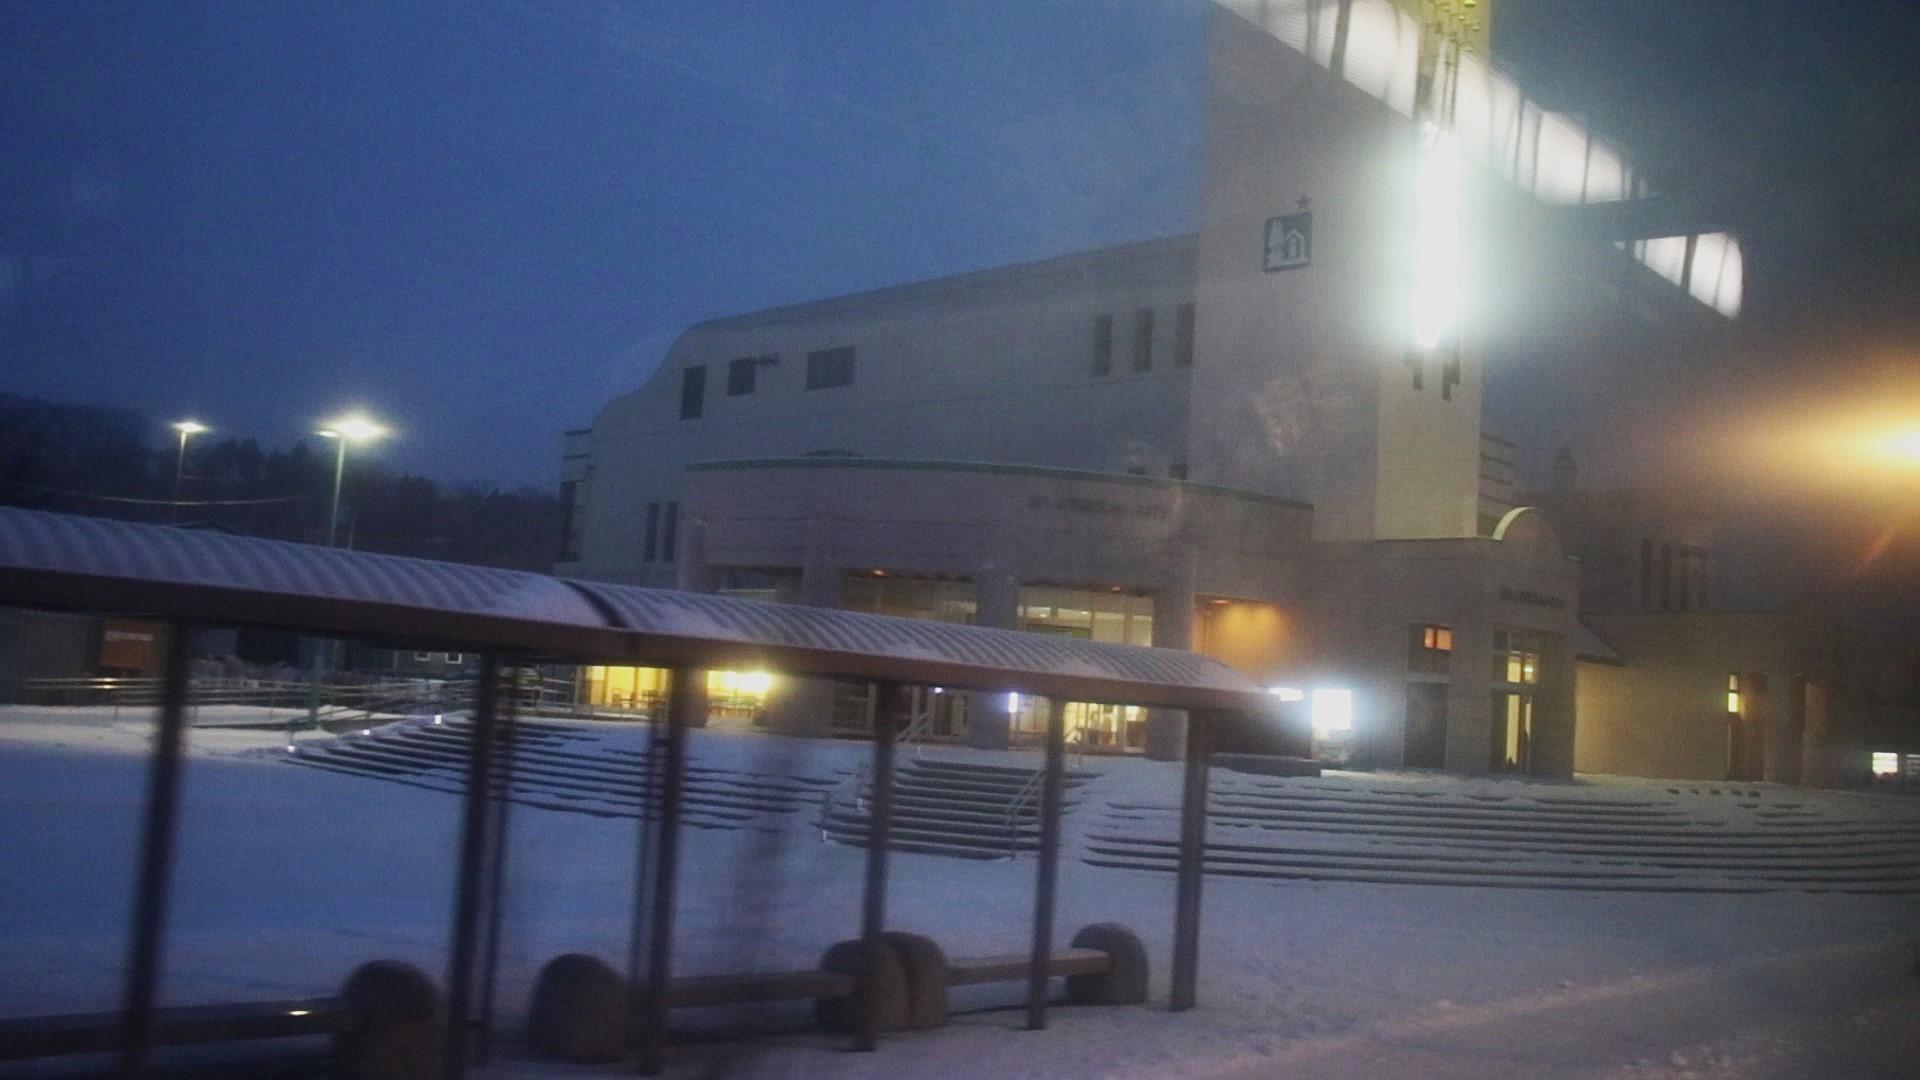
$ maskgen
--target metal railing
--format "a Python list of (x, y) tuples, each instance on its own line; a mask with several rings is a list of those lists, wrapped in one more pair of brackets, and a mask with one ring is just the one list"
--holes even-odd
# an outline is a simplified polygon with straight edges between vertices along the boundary
[(1019, 823), (1018, 818), (1022, 810), (1034, 802), (1042, 780), (1045, 774), (1043, 770), (1035, 770), (1009, 802), (1005, 817), (1008, 839), (1008, 859), (1017, 858), (1017, 847), (1019, 836)]
[[(820, 812), (817, 822), (823, 842), (829, 839), (827, 830), (831, 809), (843, 796), (851, 792), (848, 802), (857, 810), (865, 810), (865, 801), (860, 795), (860, 788), (870, 774), (871, 760), (863, 760), (845, 779), (822, 792)], [(915, 705), (908, 722), (895, 736), (896, 753), (903, 748), (912, 748), (917, 760), (920, 743), (933, 727), (935, 718), (933, 696), (916, 687), (914, 699)]]

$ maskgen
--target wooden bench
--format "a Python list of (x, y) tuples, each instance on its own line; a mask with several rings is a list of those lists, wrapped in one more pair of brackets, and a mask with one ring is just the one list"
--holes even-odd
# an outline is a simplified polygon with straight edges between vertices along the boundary
[[(230, 1004), (215, 1004), (155, 1010), (149, 1043), (156, 1046), (168, 1046), (342, 1034), (360, 1023), (359, 1012), (343, 997), (325, 997)], [(124, 1030), (120, 1012), (15, 1018), (0, 1021), (0, 1061), (114, 1052), (120, 1048)]]

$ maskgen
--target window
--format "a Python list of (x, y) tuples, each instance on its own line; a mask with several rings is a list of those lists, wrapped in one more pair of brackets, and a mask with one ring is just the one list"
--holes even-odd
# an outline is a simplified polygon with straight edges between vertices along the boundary
[(1659, 597), (1660, 611), (1671, 611), (1673, 607), (1673, 546), (1664, 544), (1660, 546), (1659, 563)]
[(1094, 340), (1093, 375), (1098, 376), (1110, 375), (1111, 371), (1113, 344), (1113, 316), (1109, 314), (1101, 314), (1096, 318)]
[(1640, 606), (1642, 611), (1652, 611), (1652, 592), (1653, 570), (1652, 543), (1650, 539), (1643, 538), (1640, 543), (1640, 572), (1639, 576), (1640, 596)]
[(1196, 326), (1196, 309), (1194, 303), (1184, 303), (1177, 307), (1174, 353), (1173, 362), (1176, 367), (1189, 367), (1193, 364)]
[(1134, 342), (1132, 370), (1136, 372), (1150, 371), (1152, 364), (1153, 312), (1151, 308), (1141, 308), (1136, 311), (1134, 323)]
[(672, 562), (676, 560), (678, 513), (678, 501), (666, 502), (661, 543), (661, 561)]
[(855, 375), (855, 349), (851, 345), (810, 352), (807, 358), (806, 389), (831, 388), (852, 385)]
[(445, 662), (450, 665), (462, 665), (464, 662), (464, 654), (459, 652), (449, 652), (445, 654)]
[(1727, 679), (1726, 696), (1726, 712), (1734, 714), (1740, 714), (1742, 708), (1740, 678), (1738, 674), (1730, 674)]
[(757, 366), (767, 358), (753, 357), (740, 357), (729, 361), (726, 389), (727, 396), (733, 397), (751, 395), (755, 389)]
[(557, 559), (562, 562), (574, 561), (579, 559), (574, 527), (574, 511), (577, 495), (577, 481), (568, 480), (560, 483), (559, 508), (561, 517), (559, 531), (559, 543)]
[(1409, 672), (1420, 674), (1446, 674), (1449, 669), (1451, 653), (1453, 649), (1453, 635), (1450, 627), (1432, 624), (1415, 624), (1410, 627), (1409, 656)]
[(1522, 685), (1538, 684), (1545, 642), (1544, 635), (1537, 632), (1500, 630), (1495, 630), (1493, 634), (1492, 665), (1493, 682)]
[(1876, 777), (1889, 777), (1898, 775), (1900, 771), (1900, 754), (1896, 752), (1872, 752), (1871, 757), (1871, 767), (1872, 775)]
[(703, 364), (685, 369), (683, 373), (680, 407), (680, 419), (698, 418), (703, 415), (705, 377), (706, 371)]
[(424, 663), (432, 662), (434, 654), (430, 652), (417, 651), (413, 654), (415, 662)]
[(642, 562), (652, 562), (656, 560), (660, 520), (660, 503), (648, 503), (643, 544)]

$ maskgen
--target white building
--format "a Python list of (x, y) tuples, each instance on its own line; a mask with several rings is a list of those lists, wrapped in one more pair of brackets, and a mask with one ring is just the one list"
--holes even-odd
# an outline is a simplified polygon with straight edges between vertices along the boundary
[[(1710, 332), (1737, 305), (1738, 247), (1721, 236), (1609, 243), (1577, 211), (1644, 192), (1616, 151), (1528, 103), (1469, 48), (1484, 26), (1423, 33), (1437, 6), (1418, 0), (1245, 0), (1211, 11), (1206, 171), (1199, 233), (705, 322), (682, 334), (647, 385), (610, 403), (588, 430), (569, 435), (566, 481), (571, 515), (561, 573), (1206, 650), (1317, 710), (1320, 737), (1374, 763), (1568, 774), (1573, 766), (1573, 657), (1583, 649), (1575, 571), (1542, 515), (1512, 507), (1512, 455), (1481, 433), (1483, 354), (1545, 333), (1581, 339), (1637, 311), (1646, 325)], [(833, 714), (827, 691), (727, 676), (715, 688), (748, 708), (765, 693), (774, 724), (824, 731)], [(1076, 704), (1070, 718), (1087, 743), (1178, 754), (1177, 724)], [(986, 746), (1035, 727), (1034, 702), (941, 703), (939, 722)], [(642, 700), (650, 675), (600, 672), (601, 700)]]

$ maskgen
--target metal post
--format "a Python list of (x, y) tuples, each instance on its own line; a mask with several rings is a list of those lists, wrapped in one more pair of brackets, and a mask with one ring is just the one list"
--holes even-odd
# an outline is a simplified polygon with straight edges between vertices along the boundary
[(473, 723), (466, 781), (448, 977), (448, 1010), (443, 1075), (451, 1080), (465, 1076), (471, 1034), (469, 1023), (476, 946), (478, 942), (485, 873), (488, 783), (493, 771), (494, 736), (498, 706), (499, 663), (496, 655), (489, 653), (483, 657)]
[(660, 770), (658, 796), (659, 831), (651, 880), (651, 920), (646, 982), (643, 988), (644, 1022), (634, 1066), (641, 1075), (656, 1075), (661, 1072), (670, 1006), (671, 955), (679, 831), (684, 782), (687, 731), (694, 725), (692, 711), (704, 698), (695, 683), (700, 674), (693, 669), (675, 668), (671, 674), (663, 760)]
[(911, 706), (909, 688), (898, 684), (879, 684), (874, 714), (870, 809), (862, 909), (863, 956), (866, 970), (861, 981), (862, 997), (854, 1049), (869, 1052), (877, 1046), (877, 1003), (873, 996), (876, 985), (875, 970), (882, 947), (881, 936), (884, 930), (888, 851), (892, 824), (895, 745), (899, 717)]
[(189, 433), (184, 427), (178, 430), (179, 446), (171, 499), (169, 505), (169, 523), (178, 523), (178, 511), (184, 471), (184, 461)]
[(177, 822), (179, 777), (189, 683), (188, 646), (189, 627), (175, 623), (170, 630), (164, 662), (160, 710), (151, 760), (127, 977), (123, 989), (120, 1072), (128, 1077), (144, 1076), (153, 1033), (153, 1016)]
[(1030, 1031), (1046, 1028), (1046, 1005), (1056, 900), (1065, 750), (1065, 700), (1049, 699), (1045, 762), (1041, 791), (1039, 857), (1036, 884), (1032, 947), (1028, 978), (1027, 1027)]
[(490, 1058), (501, 934), (512, 772), (516, 738), (517, 694), (510, 694), (500, 713), (497, 740), (499, 745), (496, 775), (489, 789), (491, 817), (490, 852), (486, 867), (487, 881), (485, 953), (481, 977), (480, 1003), (474, 1026), (474, 1062), (484, 1067)]
[[(336, 466), (333, 484), (328, 530), (327, 547), (336, 547), (338, 522), (346, 452), (347, 437), (343, 432), (337, 438)], [(320, 679), (326, 658), (331, 654), (331, 639), (321, 638), (317, 643), (311, 667), (311, 679), (308, 704), (309, 726), (318, 731), (319, 726), (318, 713), (320, 701)], [(291, 726), (288, 743), (292, 743)]]
[(648, 717), (646, 749), (642, 761), (639, 794), (637, 843), (634, 882), (634, 898), (630, 931), (628, 963), (626, 974), (629, 987), (641, 987), (645, 968), (645, 949), (647, 938), (647, 899), (651, 894), (651, 874), (652, 854), (657, 843), (657, 816), (663, 720), (656, 711)]
[(1184, 781), (1181, 810), (1170, 1012), (1180, 1012), (1194, 1007), (1196, 997), (1199, 930), (1208, 794), (1208, 767), (1214, 715), (1190, 710), (1188, 716)]

